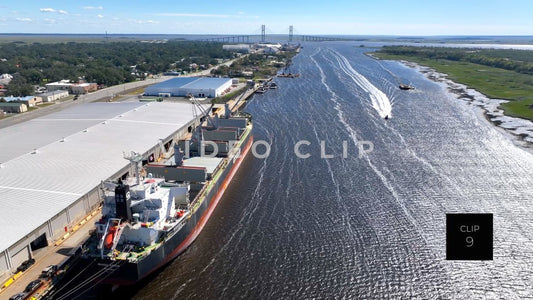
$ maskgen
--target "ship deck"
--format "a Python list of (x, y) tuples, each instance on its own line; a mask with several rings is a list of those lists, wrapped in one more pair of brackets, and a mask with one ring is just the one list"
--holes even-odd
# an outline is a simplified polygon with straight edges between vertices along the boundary
[[(131, 243), (118, 244), (114, 251), (104, 250), (103, 258), (119, 260), (126, 260), (133, 262), (149, 254), (153, 250), (159, 247), (163, 241), (159, 241), (151, 245), (142, 245)], [(85, 254), (92, 257), (101, 257), (101, 250), (97, 248), (100, 242), (100, 238), (93, 234), (84, 245), (86, 250)], [(165, 220), (160, 223), (157, 229), (163, 231), (169, 231), (175, 227), (178, 226), (189, 217), (191, 211), (185, 211), (182, 217), (174, 219), (170, 221)], [(138, 228), (142, 226), (140, 222), (132, 225), (133, 228)]]
[[(182, 165), (188, 167), (205, 167), (208, 174), (212, 174), (220, 164), (224, 158), (222, 157), (191, 157), (183, 160)], [(168, 166), (172, 166), (176, 165), (174, 156), (171, 156), (164, 164)]]

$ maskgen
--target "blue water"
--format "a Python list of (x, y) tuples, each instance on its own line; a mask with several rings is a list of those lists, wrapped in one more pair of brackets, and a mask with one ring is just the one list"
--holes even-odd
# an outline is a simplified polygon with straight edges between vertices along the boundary
[[(295, 59), (291, 72), (302, 75), (294, 79), (276, 78), (279, 89), (255, 96), (246, 108), (254, 116), (254, 138), (271, 144), (271, 155), (266, 159), (248, 158), (202, 233), (189, 249), (156, 276), (135, 292), (134, 299), (289, 298), (503, 298), (507, 299), (533, 297), (533, 155), (515, 146), (510, 138), (490, 124), (476, 108), (449, 95), (442, 86), (428, 80), (414, 70), (395, 62), (373, 60), (355, 43), (318, 43), (306, 45)], [(494, 213), (494, 261), (447, 261), (445, 253), (445, 213)], [(308, 140), (311, 144), (300, 149), (313, 155), (307, 159), (297, 158), (292, 149), (298, 140)], [(374, 150), (368, 154), (357, 150), (362, 141), (373, 142)], [(320, 159), (320, 141), (325, 141), (326, 152), (335, 156), (329, 159)], [(398, 82), (407, 82), (417, 87), (415, 91), (399, 91)], [(343, 158), (343, 140), (348, 147), (347, 158)], [(383, 119), (384, 113), (392, 117), (388, 120)]]

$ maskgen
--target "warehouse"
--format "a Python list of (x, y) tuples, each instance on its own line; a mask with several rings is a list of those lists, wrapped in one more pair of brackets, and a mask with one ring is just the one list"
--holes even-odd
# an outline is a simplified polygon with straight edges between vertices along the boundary
[(37, 96), (41, 98), (43, 102), (51, 102), (56, 101), (69, 96), (69, 95), (68, 91), (62, 90), (55, 90), (57, 91), (53, 91), (40, 94)]
[(198, 98), (214, 98), (222, 95), (230, 89), (232, 84), (232, 79), (228, 78), (208, 78), (186, 77), (177, 77), (146, 88), (144, 96), (175, 97), (184, 97), (190, 94)]
[(61, 81), (49, 83), (45, 85), (49, 92), (54, 91), (63, 90), (76, 95), (85, 94), (96, 91), (98, 87), (96, 83), (73, 83), (68, 80), (61, 80)]
[(227, 45), (223, 45), (223, 49), (229, 51), (246, 53), (250, 53), (251, 49), (251, 45), (249, 44), (229, 44)]
[(19, 113), (26, 112), (28, 108), (27, 109), (27, 105), (23, 103), (13, 102), (0, 102), (0, 110), (1, 108), (4, 112), (13, 113)]
[(0, 280), (6, 278), (24, 261), (33, 256), (33, 251), (52, 244), (70, 228), (98, 206), (100, 202), (100, 191), (99, 186), (102, 180), (122, 177), (132, 171), (132, 167), (128, 161), (123, 158), (123, 152), (135, 151), (141, 153), (147, 161), (156, 159), (166, 152), (173, 140), (190, 131), (194, 123), (191, 107), (189, 103), (96, 103), (84, 104), (9, 127), (0, 130), (0, 143), (2, 147), (0, 154), (0, 226), (2, 230), (0, 237)]
[(75, 95), (86, 94), (90, 92), (93, 92), (97, 90), (97, 84), (95, 83), (77, 83), (79, 84), (74, 84), (71, 86), (70, 87), (69, 92)]
[(45, 85), (47, 90), (49, 91), (64, 90), (68, 91), (73, 84), (73, 83), (70, 82), (70, 80), (61, 80), (61, 81), (49, 83)]
[(39, 104), (42, 104), (42, 101), (40, 97), (33, 96), (17, 97), (9, 96), (11, 97), (4, 97), (0, 98), (3, 99), (8, 102), (17, 102), (25, 104), (28, 108), (33, 107), (34, 107)]

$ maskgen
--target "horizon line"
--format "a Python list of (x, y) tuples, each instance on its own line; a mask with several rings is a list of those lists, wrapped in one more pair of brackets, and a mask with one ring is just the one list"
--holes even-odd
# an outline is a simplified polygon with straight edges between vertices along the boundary
[[(406, 34), (351, 34), (329, 33), (324, 33), (320, 34), (316, 33), (307, 33), (301, 34), (294, 34), (294, 36), (310, 35), (321, 36), (342, 36), (381, 37), (533, 37), (533, 34), (526, 35), (518, 34), (498, 34), (494, 35), (486, 34), (462, 34), (458, 35), (452, 34), (432, 34), (428, 35)], [(10, 32), (8, 33), (0, 33), (0, 36), (5, 35), (197, 35), (206, 35), (211, 36), (215, 35), (234, 36), (261, 36), (261, 34), (230, 33), (110, 33), (106, 32), (98, 33), (61, 33), (57, 32), (53, 33), (25, 32)], [(266, 36), (288, 35), (288, 33), (270, 33)]]

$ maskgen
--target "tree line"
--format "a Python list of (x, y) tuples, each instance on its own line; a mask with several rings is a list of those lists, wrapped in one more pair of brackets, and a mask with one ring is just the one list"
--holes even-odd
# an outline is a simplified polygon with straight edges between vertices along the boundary
[(381, 51), (385, 53), (396, 55), (404, 55), (421, 57), (431, 59), (443, 59), (455, 61), (464, 61), (513, 71), (525, 74), (533, 75), (533, 51), (504, 49), (479, 49), (423, 47), (403, 46), (384, 46)]
[(24, 85), (23, 90), (27, 89), (28, 85), (39, 85), (64, 79), (69, 79), (75, 82), (82, 78), (89, 82), (93, 82), (109, 86), (136, 80), (138, 76), (131, 72), (141, 74), (148, 73), (157, 74), (171, 69), (189, 71), (190, 64), (206, 65), (218, 63), (216, 58), (228, 59), (232, 57), (232, 53), (222, 50), (222, 43), (187, 41), (170, 41), (166, 43), (121, 42), (101, 43), (77, 43), (73, 42), (44, 44), (37, 43), (29, 44), (10, 43), (0, 44), (0, 74), (18, 74), (14, 84), (8, 84), (8, 89), (19, 94), (20, 84)]
[[(236, 76), (242, 76), (242, 72), (247, 71), (253, 71), (255, 77), (259, 77), (263, 76), (264, 77), (272, 76), (276, 74), (279, 68), (283, 67), (290, 64), (292, 57), (297, 53), (293, 51), (283, 51), (273, 54), (253, 53), (235, 61), (229, 66), (224, 65), (212, 70), (210, 74), (217, 76), (227, 76), (231, 77)], [(276, 63), (272, 64), (273, 59)]]

